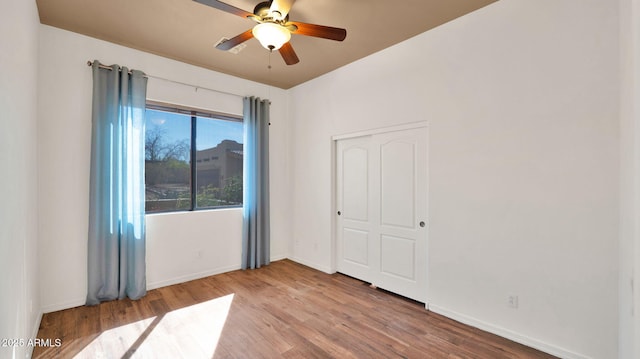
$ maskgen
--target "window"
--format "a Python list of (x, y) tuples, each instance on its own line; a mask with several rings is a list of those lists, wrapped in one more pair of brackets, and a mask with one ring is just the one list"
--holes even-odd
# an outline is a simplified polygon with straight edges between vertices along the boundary
[(148, 104), (146, 109), (145, 156), (146, 213), (228, 207), (242, 206), (243, 178), (243, 126), (241, 118), (195, 110)]

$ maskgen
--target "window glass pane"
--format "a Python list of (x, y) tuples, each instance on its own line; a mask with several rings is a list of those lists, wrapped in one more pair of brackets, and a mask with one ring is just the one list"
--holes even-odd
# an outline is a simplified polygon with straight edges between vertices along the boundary
[(187, 210), (191, 208), (191, 192), (190, 188), (191, 178), (190, 156), (191, 140), (191, 116), (175, 113), (146, 109), (145, 157), (146, 211), (151, 212), (158, 211)]
[(196, 156), (196, 207), (200, 208), (224, 206), (237, 206), (242, 205), (243, 176), (243, 126), (241, 122), (211, 118), (197, 117)]

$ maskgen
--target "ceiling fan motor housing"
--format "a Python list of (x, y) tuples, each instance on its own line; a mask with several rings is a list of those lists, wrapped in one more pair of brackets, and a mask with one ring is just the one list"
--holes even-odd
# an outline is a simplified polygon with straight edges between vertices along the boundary
[(269, 17), (271, 4), (272, 4), (272, 1), (265, 1), (256, 5), (253, 12), (254, 14), (255, 15), (261, 18), (264, 18)]

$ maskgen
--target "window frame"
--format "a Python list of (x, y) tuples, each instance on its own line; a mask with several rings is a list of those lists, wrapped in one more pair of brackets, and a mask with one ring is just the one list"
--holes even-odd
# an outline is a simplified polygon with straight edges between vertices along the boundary
[[(234, 209), (244, 207), (244, 198), (243, 199), (243, 204), (236, 205), (197, 207), (197, 187), (193, 187), (197, 182), (197, 150), (196, 146), (197, 134), (197, 117), (226, 121), (237, 122), (243, 125), (243, 136), (244, 134), (244, 120), (242, 116), (229, 114), (186, 106), (162, 102), (147, 100), (145, 106), (145, 110), (152, 110), (180, 114), (190, 117), (190, 159), (189, 163), (190, 171), (190, 185), (191, 202), (189, 209), (172, 209), (147, 211), (145, 207), (145, 214), (155, 214), (185, 212), (191, 212), (207, 210)], [(145, 173), (145, 204), (146, 202), (146, 175)], [(243, 149), (246, 144), (242, 143)], [(243, 168), (244, 166), (244, 155), (243, 157)], [(145, 124), (145, 134), (146, 132), (146, 122)], [(243, 182), (243, 191), (244, 189), (244, 180)]]

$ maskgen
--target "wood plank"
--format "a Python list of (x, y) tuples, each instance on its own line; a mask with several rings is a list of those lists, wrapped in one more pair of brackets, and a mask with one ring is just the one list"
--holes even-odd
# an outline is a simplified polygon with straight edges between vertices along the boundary
[(549, 355), (425, 310), (422, 304), (384, 291), (371, 288), (365, 283), (341, 274), (328, 275), (288, 260), (283, 260), (254, 271), (235, 271), (150, 291), (144, 298), (134, 301), (128, 299), (113, 301), (90, 307), (81, 307), (44, 314), (37, 338), (62, 340), (62, 347), (35, 347), (33, 358), (85, 358), (114, 357), (133, 358), (156, 354), (160, 357), (207, 358), (369, 358), (376, 357), (401, 358), (554, 358)]

